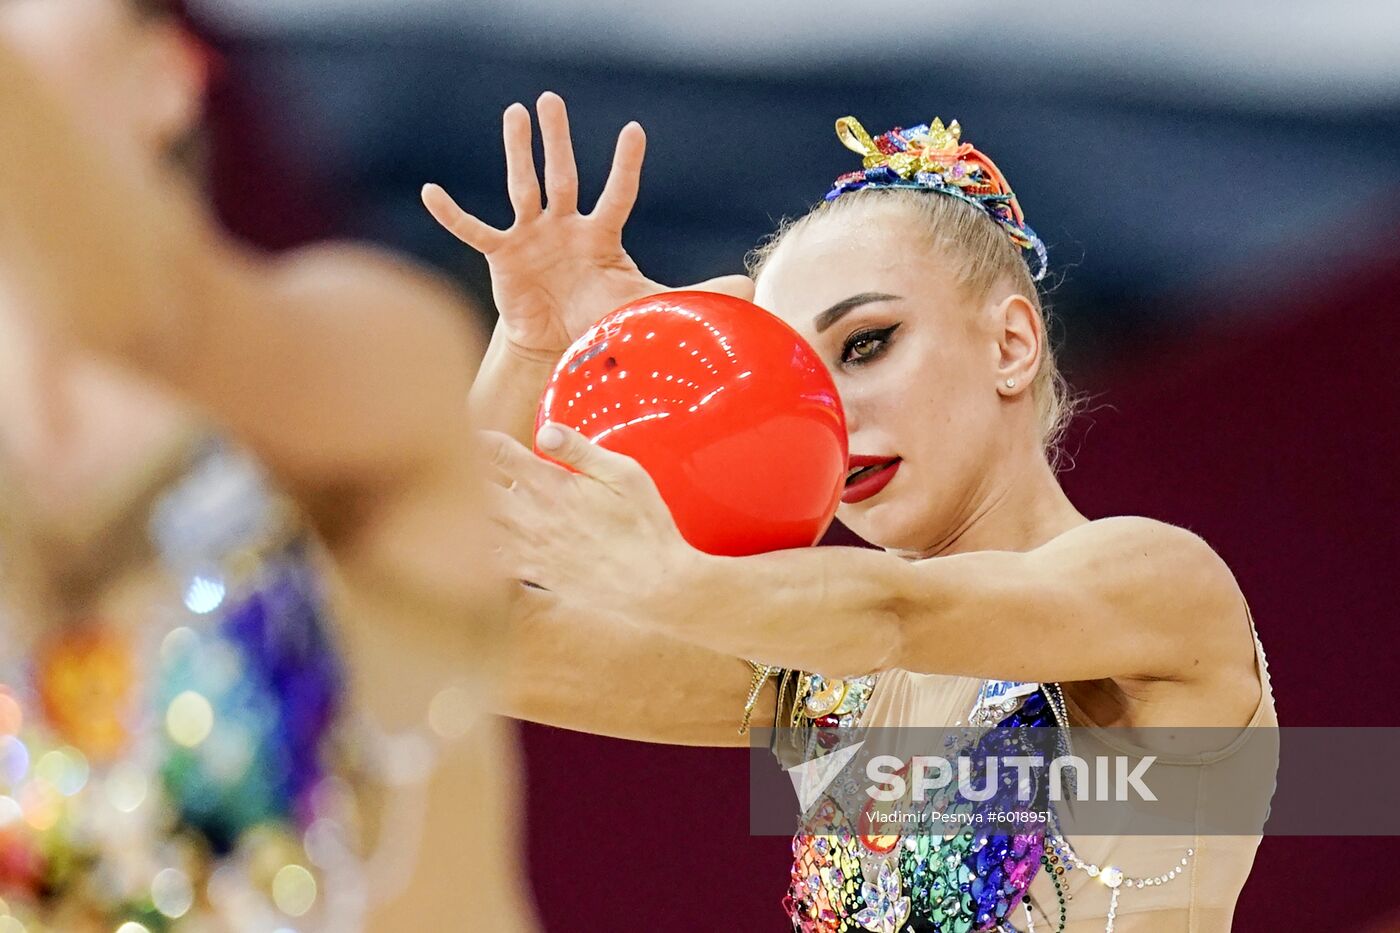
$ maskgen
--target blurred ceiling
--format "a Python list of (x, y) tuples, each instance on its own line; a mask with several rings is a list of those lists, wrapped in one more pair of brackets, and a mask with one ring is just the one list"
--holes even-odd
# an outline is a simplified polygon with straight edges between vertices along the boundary
[(201, 16), (224, 27), (252, 31), (401, 29), (414, 24), (467, 33), (489, 31), (502, 42), (521, 42), (555, 56), (589, 58), (601, 55), (663, 65), (715, 69), (803, 70), (814, 56), (841, 55), (850, 65), (875, 60), (936, 64), (942, 57), (992, 57), (1017, 81), (1046, 70), (1067, 70), (1101, 76), (1147, 77), (1164, 86), (1223, 99), (1286, 106), (1372, 107), (1400, 103), (1400, 5), (1390, 0), (1364, 0), (1343, 4), (1257, 0), (1182, 0), (1169, 4), (1109, 4), (1080, 0), (1038, 4), (993, 0), (972, 6), (931, 5), (921, 0), (889, 0), (868, 6), (806, 0), (706, 0), (702, 3), (616, 0), (194, 0)]
[[(996, 159), (1051, 252), (1053, 303), (1070, 333), (1071, 357), (1097, 358), (1224, 315), (1271, 315), (1289, 290), (1348, 269), (1395, 262), (1400, 204), (1400, 2), (1350, 3), (1344, 16), (1320, 4), (1244, 2), (1104, 6), (1081, 3), (941, 7), (896, 0), (874, 5), (712, 0), (699, 4), (540, 0), (200, 0), (199, 17), (217, 38), (241, 100), (239, 124), (223, 132), (225, 162), (253, 161), (245, 187), (224, 201), (244, 230), (262, 234), (286, 221), (288, 200), (321, 205), (329, 233), (375, 238), (441, 264), (489, 301), (484, 265), (428, 222), (416, 199), (423, 181), (438, 180), (489, 223), (509, 224), (498, 125), (503, 107), (554, 88), (569, 100), (586, 199), (601, 188), (617, 129), (635, 117), (650, 134), (643, 194), (628, 230), (628, 246), (650, 275), (676, 285), (739, 269), (743, 254), (783, 216), (800, 213), (853, 165), (832, 131), (834, 118), (853, 113), (873, 132), (941, 117), (961, 121), (965, 138)], [(283, 186), (262, 217), (243, 204), (251, 187)]]

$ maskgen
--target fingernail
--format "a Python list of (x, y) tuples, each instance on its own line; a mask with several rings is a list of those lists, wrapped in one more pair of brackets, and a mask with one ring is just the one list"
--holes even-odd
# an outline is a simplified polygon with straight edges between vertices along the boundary
[(555, 450), (562, 447), (565, 439), (562, 430), (552, 425), (546, 425), (539, 432), (537, 436), (537, 445), (544, 450)]

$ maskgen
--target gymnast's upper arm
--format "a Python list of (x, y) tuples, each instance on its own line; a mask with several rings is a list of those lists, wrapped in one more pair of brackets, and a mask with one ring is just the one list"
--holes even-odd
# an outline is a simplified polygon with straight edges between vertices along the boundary
[(414, 466), (438, 456), (433, 448), (457, 429), (480, 350), (458, 296), (424, 272), (363, 247), (320, 247), (273, 260), (251, 254), (222, 233), (192, 192), (126, 145), (90, 134), (75, 108), (12, 49), (0, 41), (0, 242), (7, 282), (21, 306), (61, 334), (187, 396), (234, 430), (293, 481), (321, 482), (328, 472), (346, 478)]
[(910, 669), (1042, 682), (1085, 680), (1129, 676), (1182, 680), (1209, 675), (1216, 660), (1231, 661), (1237, 653), (1242, 607), (1240, 592), (1227, 566), (1204, 541), (1189, 531), (1145, 518), (1123, 517), (1088, 522), (1029, 552), (974, 552), (910, 564), (899, 655)]

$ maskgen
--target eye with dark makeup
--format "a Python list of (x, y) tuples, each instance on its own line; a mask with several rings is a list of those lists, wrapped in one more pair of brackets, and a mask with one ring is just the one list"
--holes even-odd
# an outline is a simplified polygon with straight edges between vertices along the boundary
[(887, 351), (893, 335), (900, 325), (895, 324), (884, 328), (869, 328), (858, 330), (846, 338), (842, 348), (840, 362), (844, 365), (858, 366), (867, 364), (877, 359)]

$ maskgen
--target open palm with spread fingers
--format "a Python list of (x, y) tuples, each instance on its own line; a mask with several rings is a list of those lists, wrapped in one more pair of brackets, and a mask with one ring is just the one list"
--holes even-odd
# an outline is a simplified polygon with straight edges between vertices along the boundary
[[(646, 142), (644, 130), (632, 121), (619, 134), (612, 168), (600, 198), (590, 214), (578, 212), (578, 175), (565, 103), (557, 94), (546, 92), (537, 103), (545, 159), (543, 199), (532, 150), (532, 123), (528, 110), (517, 102), (505, 111), (503, 119), (508, 194), (516, 216), (510, 229), (498, 230), (461, 209), (442, 187), (428, 184), (423, 191), (424, 204), (440, 224), (486, 258), (490, 268), (494, 298), (509, 340), (521, 349), (539, 352), (561, 352), (604, 314), (625, 303), (670, 289), (644, 276), (622, 246), (622, 232), (637, 199)], [(742, 275), (720, 278), (692, 287), (752, 298), (752, 283)]]

